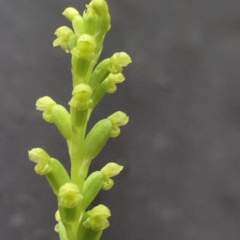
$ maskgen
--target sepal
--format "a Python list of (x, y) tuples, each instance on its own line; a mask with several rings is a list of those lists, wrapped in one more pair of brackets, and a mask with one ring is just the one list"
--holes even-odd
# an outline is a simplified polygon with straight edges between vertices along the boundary
[(28, 152), (29, 160), (30, 160), (36, 163), (47, 163), (49, 162), (51, 158), (49, 154), (44, 150), (41, 148), (34, 148), (29, 151)]
[(114, 54), (113, 55), (110, 59), (111, 63), (114, 65), (122, 67), (125, 67), (132, 62), (131, 58), (130, 57), (127, 53), (123, 52), (118, 52)]
[(120, 165), (113, 162), (110, 162), (101, 169), (101, 171), (104, 177), (104, 181), (103, 188), (104, 190), (108, 190), (112, 188), (114, 184), (114, 181), (110, 178), (117, 175), (122, 171), (123, 167), (123, 166)]

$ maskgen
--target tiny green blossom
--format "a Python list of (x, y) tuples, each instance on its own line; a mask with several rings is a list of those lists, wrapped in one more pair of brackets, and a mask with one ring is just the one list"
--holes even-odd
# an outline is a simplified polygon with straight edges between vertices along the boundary
[(84, 227), (89, 228), (90, 228), (95, 231), (98, 231), (106, 229), (110, 225), (108, 220), (106, 219), (109, 218), (111, 215), (110, 210), (105, 206), (101, 204), (92, 209), (89, 213), (89, 216), (85, 222), (83, 223)]
[(73, 36), (73, 32), (70, 28), (66, 26), (63, 26), (59, 28), (55, 31), (55, 35), (57, 36), (57, 39), (54, 40), (53, 45), (54, 47), (59, 46), (66, 52), (68, 53), (69, 52), (68, 43), (68, 42), (70, 38), (72, 34)]
[(73, 96), (70, 102), (69, 101), (69, 105), (78, 109), (79, 110), (84, 110), (90, 107), (91, 107), (92, 103), (91, 97), (92, 93), (92, 89), (86, 84), (80, 84), (76, 86), (75, 86), (72, 93), (73, 95)]
[(110, 93), (114, 93), (117, 89), (117, 88), (116, 84), (121, 83), (125, 80), (125, 78), (123, 74), (121, 73), (115, 73), (117, 74), (110, 73), (108, 76), (109, 84), (107, 92)]
[(104, 177), (103, 189), (106, 190), (108, 190), (112, 188), (114, 184), (114, 181), (110, 178), (118, 175), (122, 170), (123, 168), (124, 167), (116, 163), (112, 162), (110, 162), (101, 169), (101, 171)]
[(43, 119), (48, 122), (51, 123), (53, 122), (51, 113), (52, 107), (56, 105), (56, 102), (51, 98), (47, 96), (43, 96), (45, 97), (39, 98), (36, 102), (36, 109), (43, 112)]
[(59, 195), (59, 205), (68, 208), (72, 208), (76, 207), (79, 202), (82, 198), (82, 196), (79, 191), (79, 189), (77, 185), (72, 183), (67, 183), (63, 185), (59, 190), (58, 197)]
[(116, 112), (107, 118), (112, 122), (113, 125), (111, 133), (111, 137), (113, 138), (118, 136), (120, 133), (120, 128), (118, 127), (126, 125), (128, 123), (129, 119), (129, 118), (124, 112), (118, 111)]

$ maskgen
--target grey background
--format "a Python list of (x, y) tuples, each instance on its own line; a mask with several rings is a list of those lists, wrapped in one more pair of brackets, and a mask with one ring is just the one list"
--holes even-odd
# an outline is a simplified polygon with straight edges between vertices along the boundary
[[(94, 114), (90, 125), (118, 110), (122, 110), (130, 114), (130, 122), (123, 130), (119, 138), (111, 140), (93, 164), (92, 171), (100, 168), (109, 161), (116, 161), (125, 166), (124, 172), (115, 179), (115, 187), (110, 191), (102, 192), (95, 203), (105, 203), (112, 210), (111, 227), (104, 232), (103, 239), (128, 240), (238, 240), (240, 236), (240, 92), (240, 0), (158, 0), (121, 0), (108, 0), (112, 18), (112, 29), (107, 36), (103, 57), (107, 57), (118, 51), (126, 51), (132, 56), (133, 62), (125, 71), (126, 80), (114, 95), (109, 95), (103, 100)], [(0, 131), (0, 239), (47, 240), (57, 240), (59, 236), (52, 230), (55, 224), (54, 215), (56, 208), (56, 200), (44, 178), (36, 175), (33, 170), (34, 164), (28, 161), (27, 150), (36, 147), (43, 147), (53, 156), (62, 160), (69, 168), (67, 151), (65, 143), (53, 125), (44, 122), (34, 106), (37, 98), (48, 94), (59, 103), (66, 106), (71, 96), (70, 57), (58, 48), (52, 49), (53, 33), (57, 27), (68, 23), (60, 14), (66, 7), (73, 6), (83, 11), (86, 1), (65, 0), (57, 1), (50, 0), (34, 1), (0, 0), (0, 60)]]

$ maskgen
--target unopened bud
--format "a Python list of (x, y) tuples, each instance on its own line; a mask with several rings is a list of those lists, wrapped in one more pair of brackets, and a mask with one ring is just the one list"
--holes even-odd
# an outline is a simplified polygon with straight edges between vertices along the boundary
[(84, 34), (85, 27), (84, 26), (84, 22), (82, 16), (78, 15), (80, 16), (77, 16), (73, 19), (72, 24), (74, 31), (74, 32), (80, 36), (80, 35)]
[(62, 14), (70, 21), (74, 21), (72, 20), (77, 16), (79, 16), (79, 12), (74, 8), (73, 7), (69, 7), (67, 8), (66, 8)]
[(108, 12), (108, 6), (105, 0), (92, 0), (90, 4), (90, 5), (97, 15), (102, 16), (108, 14), (109, 10)]
[(102, 174), (103, 172), (104, 177), (111, 178), (109, 177), (113, 177), (117, 175), (122, 171), (123, 168), (124, 167), (116, 163), (112, 162), (111, 162), (107, 164), (101, 169)]

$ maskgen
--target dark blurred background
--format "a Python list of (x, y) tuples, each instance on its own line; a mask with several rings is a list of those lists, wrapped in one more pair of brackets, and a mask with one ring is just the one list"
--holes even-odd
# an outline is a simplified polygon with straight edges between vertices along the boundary
[[(236, 240), (240, 239), (240, 57), (240, 0), (203, 0), (199, 1), (185, 0), (129, 0), (108, 0), (112, 19), (112, 29), (107, 36), (102, 58), (111, 56), (115, 51), (127, 51), (131, 56), (134, 62), (123, 70), (127, 80), (118, 87), (118, 91), (112, 95), (108, 95), (94, 112), (90, 125), (118, 110), (125, 111), (130, 117), (130, 123), (123, 129), (119, 138), (112, 139), (93, 163), (91, 171), (97, 170), (110, 161), (115, 161), (125, 166), (123, 173), (115, 179), (115, 187), (110, 191), (103, 191), (95, 203), (105, 203), (112, 210), (111, 227), (106, 230), (103, 236), (104, 240)], [(72, 0), (55, 1), (51, 0), (31, 1), (27, 0), (1, 0), (0, 5), (0, 80), (0, 132), (0, 239), (45, 240), (57, 240), (58, 236), (53, 230), (55, 223), (56, 199), (44, 178), (34, 174), (34, 164), (28, 160), (27, 151), (34, 147), (42, 147), (69, 167), (67, 149), (64, 141), (54, 126), (43, 121), (41, 114), (35, 110), (35, 102), (37, 98), (47, 95), (66, 107), (71, 95), (70, 55), (65, 54), (61, 49), (52, 47), (53, 34), (58, 26), (69, 24), (60, 13), (68, 6), (76, 7), (82, 12), (88, 1)]]

